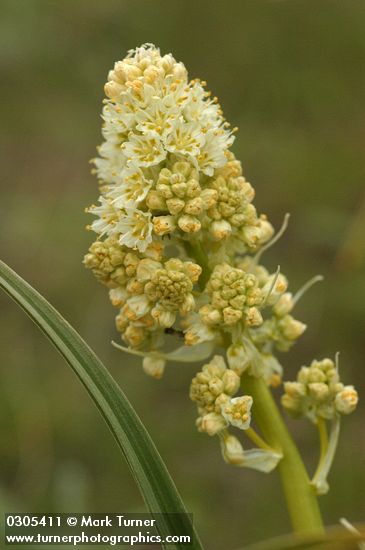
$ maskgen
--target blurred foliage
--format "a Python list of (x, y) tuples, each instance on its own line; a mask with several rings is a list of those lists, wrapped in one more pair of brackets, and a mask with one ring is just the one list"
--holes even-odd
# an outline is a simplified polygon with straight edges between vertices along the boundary
[[(192, 513), (207, 547), (213, 550), (236, 547), (290, 530), (276, 474), (270, 476), (228, 468), (222, 461), (217, 441), (195, 432), (195, 407), (189, 402), (188, 389), (195, 367), (171, 365), (162, 381), (151, 380), (141, 373), (140, 362), (119, 353), (109, 345), (115, 334), (112, 310), (105, 292), (82, 267), (81, 260), (92, 238), (84, 229), (88, 220), (82, 209), (96, 199), (97, 187), (87, 164), (100, 138), (100, 114), (104, 80), (114, 61), (123, 57), (128, 49), (152, 41), (185, 63), (192, 77), (202, 77), (219, 98), (229, 122), (240, 127), (234, 148), (257, 192), (256, 204), (278, 227), (286, 210), (293, 214), (287, 234), (264, 258), (272, 269), (279, 263), (294, 290), (315, 273), (323, 273), (326, 281), (312, 290), (297, 308), (298, 317), (310, 325), (298, 346), (283, 359), (289, 379), (302, 363), (341, 351), (341, 372), (345, 382), (356, 384), (362, 396), (365, 381), (364, 356), (365, 165), (363, 159), (365, 140), (365, 3), (361, 0), (228, 0), (224, 1), (134, 0), (2, 0), (0, 5), (1, 135), (1, 183), (0, 256), (51, 301), (80, 332), (111, 370), (145, 422)], [(142, 511), (142, 500), (107, 430), (84, 390), (32, 324), (5, 296), (0, 296), (1, 399), (0, 404), (1, 501), (4, 509), (22, 511)], [(365, 441), (363, 435), (364, 404), (358, 412), (344, 421), (339, 452), (330, 478), (332, 491), (320, 500), (326, 522), (334, 525), (343, 514), (353, 522), (365, 520)], [(311, 471), (315, 465), (317, 446), (315, 430), (304, 422), (291, 423)]]

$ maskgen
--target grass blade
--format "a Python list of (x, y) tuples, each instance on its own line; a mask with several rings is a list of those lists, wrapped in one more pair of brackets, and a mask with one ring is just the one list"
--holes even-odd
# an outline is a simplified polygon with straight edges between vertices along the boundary
[[(129, 401), (109, 372), (91, 349), (65, 319), (34, 289), (4, 263), (0, 260), (0, 286), (27, 314), (50, 340), (62, 355), (78, 377), (95, 403), (114, 436), (125, 458), (150, 513), (173, 514), (186, 514), (186, 509), (170, 475), (151, 438)], [(189, 533), (191, 529), (189, 517), (185, 515), (172, 515), (159, 519), (160, 535), (164, 538), (168, 535)], [(203, 548), (195, 531), (191, 548), (198, 550)], [(179, 543), (173, 544), (169, 543), (167, 548), (183, 548)]]

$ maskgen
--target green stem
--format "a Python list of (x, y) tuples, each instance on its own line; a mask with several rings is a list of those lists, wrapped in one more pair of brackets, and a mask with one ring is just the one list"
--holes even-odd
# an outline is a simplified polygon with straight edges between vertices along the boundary
[(319, 495), (328, 493), (329, 488), (327, 478), (333, 462), (338, 444), (340, 429), (340, 416), (336, 416), (332, 419), (330, 435), (328, 440), (325, 421), (322, 419), (318, 419), (318, 426), (320, 430), (325, 430), (325, 432), (320, 431), (321, 447), (321, 451), (319, 463), (311, 483)]
[(244, 374), (243, 379), (244, 392), (253, 397), (253, 415), (265, 438), (269, 445), (275, 450), (282, 453), (283, 457), (278, 466), (280, 473), (284, 492), (293, 528), (296, 533), (306, 534), (323, 533), (324, 529), (316, 495), (314, 489), (311, 485), (305, 468), (297, 448), (288, 431), (281, 414), (277, 407), (270, 390), (263, 379)]
[(320, 455), (319, 464), (322, 464), (325, 457), (327, 453), (328, 447), (328, 436), (327, 431), (326, 422), (323, 418), (319, 417), (317, 420), (317, 426), (319, 435), (320, 443)]
[(257, 433), (253, 428), (250, 427), (244, 431), (245, 435), (258, 447), (266, 450), (273, 451), (273, 450)]

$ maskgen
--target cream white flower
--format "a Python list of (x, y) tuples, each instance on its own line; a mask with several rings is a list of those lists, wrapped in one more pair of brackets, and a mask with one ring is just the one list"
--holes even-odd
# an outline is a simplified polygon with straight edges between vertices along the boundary
[(137, 249), (141, 252), (144, 252), (148, 246), (152, 241), (152, 230), (151, 213), (131, 208), (126, 208), (124, 215), (120, 217), (118, 224), (118, 230), (120, 233), (120, 237), (119, 242), (132, 249)]
[(137, 164), (141, 167), (147, 167), (157, 165), (166, 158), (166, 152), (160, 139), (159, 136), (154, 133), (148, 134), (143, 134), (139, 135), (131, 132), (128, 137), (128, 141), (124, 142), (122, 146), (123, 151), (128, 161)]
[[(160, 238), (175, 231), (191, 234), (197, 233), (203, 230), (204, 211), (214, 205), (216, 190), (199, 186), (200, 176), (213, 176), (215, 170), (225, 165), (229, 156), (228, 149), (233, 141), (232, 133), (228, 128), (216, 99), (210, 99), (210, 94), (204, 88), (205, 83), (198, 80), (188, 81), (186, 68), (169, 54), (162, 57), (158, 48), (149, 43), (139, 48), (130, 51), (125, 59), (117, 62), (109, 73), (105, 91), (108, 98), (103, 109), (103, 136), (105, 140), (98, 150), (100, 156), (93, 160), (96, 173), (101, 183), (100, 206), (90, 209), (99, 219), (92, 222), (91, 229), (102, 235), (119, 234), (120, 244), (143, 252), (152, 240), (152, 224), (154, 233)], [(195, 168), (194, 185), (188, 178), (185, 183), (186, 191), (181, 191), (178, 185), (170, 198), (155, 195), (158, 175), (165, 166), (173, 168), (178, 160), (188, 161)], [(193, 185), (199, 190), (199, 196), (189, 196)]]
[(203, 146), (198, 157), (198, 164), (203, 173), (209, 176), (213, 176), (214, 172), (214, 169), (222, 167), (227, 161), (227, 157), (225, 153), (232, 144), (235, 138), (224, 130), (209, 130), (206, 135)]
[(244, 395), (239, 397), (233, 398), (229, 401), (223, 404), (221, 408), (221, 413), (225, 420), (231, 425), (240, 429), (245, 430), (250, 427), (251, 417), (251, 409), (253, 401), (251, 396)]
[(171, 153), (195, 157), (200, 153), (200, 150), (205, 141), (205, 138), (198, 123), (187, 123), (179, 119), (175, 124), (171, 133), (167, 137), (165, 147)]
[(109, 184), (119, 184), (122, 180), (122, 174), (127, 162), (126, 157), (121, 152), (120, 144), (121, 145), (120, 140), (116, 142), (110, 139), (99, 146), (98, 149), (99, 156), (92, 160), (95, 167), (96, 168), (91, 171), (96, 174), (101, 182), (106, 182)]
[(147, 178), (140, 168), (131, 164), (126, 169), (123, 173), (123, 179), (122, 184), (111, 186), (107, 192), (107, 196), (113, 206), (121, 209), (137, 207), (137, 205), (143, 201), (152, 185), (152, 180)]
[(110, 200), (105, 199), (104, 197), (100, 197), (99, 200), (100, 206), (92, 206), (87, 209), (88, 212), (99, 217), (93, 221), (90, 227), (93, 231), (101, 236), (106, 235), (110, 236), (116, 232), (116, 228), (119, 218), (119, 213), (117, 209), (112, 205)]
[(160, 99), (156, 98), (145, 110), (141, 110), (136, 113), (136, 123), (137, 121), (136, 129), (142, 133), (145, 134), (153, 133), (159, 136), (166, 137), (174, 128), (177, 120), (180, 115), (180, 111), (179, 107), (176, 103), (169, 95)]
[(186, 120), (190, 122), (198, 122), (203, 123), (205, 129), (207, 130), (212, 128), (217, 129), (221, 127), (223, 121), (222, 120), (220, 107), (214, 99), (210, 99), (210, 93), (205, 90), (200, 80), (195, 80), (192, 84), (183, 109), (183, 115)]

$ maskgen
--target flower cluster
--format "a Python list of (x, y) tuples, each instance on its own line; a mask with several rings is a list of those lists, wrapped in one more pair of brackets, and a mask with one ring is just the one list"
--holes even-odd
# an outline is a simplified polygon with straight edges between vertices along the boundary
[[(129, 53), (124, 60), (116, 63), (105, 86), (106, 99), (103, 111), (103, 131), (104, 141), (98, 150), (99, 156), (93, 160), (101, 191), (98, 203), (87, 210), (97, 217), (90, 227), (98, 236), (84, 259), (85, 265), (93, 271), (98, 280), (110, 288), (111, 302), (121, 310), (116, 319), (117, 327), (126, 343), (133, 348), (156, 349), (163, 345), (163, 330), (177, 323), (186, 331), (186, 343), (197, 343), (218, 336), (218, 332), (241, 322), (242, 326), (255, 326), (263, 322), (258, 307), (263, 299), (253, 276), (227, 264), (215, 268), (205, 291), (211, 303), (204, 303), (204, 297), (195, 298), (198, 279), (202, 268), (192, 252), (192, 245), (201, 247), (202, 243), (215, 254), (224, 254), (234, 242), (240, 241), (241, 250), (256, 250), (272, 236), (274, 230), (264, 216), (258, 216), (253, 204), (254, 190), (242, 175), (241, 166), (229, 149), (233, 142), (233, 135), (216, 99), (211, 97), (200, 80), (189, 80), (185, 67), (170, 55), (162, 55), (153, 45), (147, 44)], [(195, 325), (198, 312), (200, 326)]]
[[(171, 55), (161, 56), (157, 48), (148, 44), (130, 52), (127, 58), (115, 64), (114, 70), (109, 73), (105, 90), (107, 97), (103, 112), (103, 134), (105, 141), (99, 148), (99, 157), (94, 159), (95, 171), (100, 180), (102, 193), (99, 206), (92, 206), (90, 211), (99, 217), (90, 227), (102, 236), (118, 235), (121, 244), (144, 251), (155, 235), (159, 236), (171, 232), (177, 227), (184, 233), (196, 232), (197, 220), (207, 205), (205, 201), (210, 197), (216, 196), (216, 191), (208, 189), (202, 196), (202, 183), (214, 176), (215, 169), (222, 167), (227, 161), (228, 149), (233, 141), (233, 135), (223, 118), (218, 104), (203, 87), (203, 83), (197, 80), (188, 82), (187, 72), (182, 63), (177, 63)], [(190, 201), (197, 198), (201, 199), (195, 204)]]
[[(93, 162), (100, 189), (99, 202), (86, 210), (96, 217), (89, 227), (97, 235), (84, 259), (84, 264), (109, 291), (110, 302), (117, 308), (116, 327), (127, 347), (116, 346), (143, 357), (143, 371), (156, 378), (161, 378), (167, 360), (187, 362), (204, 361), (213, 354), (215, 348), (225, 349), (225, 358), (217, 354), (193, 379), (189, 395), (198, 407), (197, 429), (220, 438), (224, 458), (228, 463), (270, 471), (282, 457), (267, 446), (250, 428), (252, 397), (248, 395), (235, 397), (244, 375), (261, 378), (269, 385), (280, 386), (283, 369), (275, 353), (288, 351), (306, 329), (306, 325), (293, 317), (293, 308), (299, 298), (315, 279), (293, 296), (288, 290), (288, 280), (278, 269), (272, 272), (261, 264), (262, 253), (277, 240), (286, 227), (287, 218), (276, 237), (272, 226), (264, 214), (258, 214), (253, 202), (256, 192), (243, 175), (241, 164), (231, 151), (235, 131), (225, 119), (217, 100), (205, 88), (206, 83), (197, 79), (189, 80), (186, 68), (169, 54), (164, 56), (153, 44), (146, 44), (132, 51), (109, 72), (105, 90), (102, 133), (104, 139)], [(332, 362), (324, 360), (300, 371), (297, 382), (286, 383), (282, 403), (292, 414), (328, 418), (339, 413), (348, 413), (356, 406), (357, 395), (352, 386), (342, 386)], [(245, 452), (237, 438), (228, 431), (230, 427), (240, 428), (262, 446)], [(179, 337), (185, 344), (166, 354), (163, 349), (168, 339), (171, 348)]]
[(208, 433), (208, 435), (214, 435), (225, 429), (229, 424), (244, 430), (248, 428), (251, 420), (250, 410), (252, 405), (252, 398), (249, 396), (244, 396), (232, 398), (238, 390), (240, 385), (240, 377), (232, 370), (227, 367), (222, 356), (216, 355), (208, 364), (204, 365), (201, 371), (193, 378), (190, 389), (190, 398), (197, 403), (199, 415), (197, 422), (197, 426), (200, 431)]
[(141, 254), (116, 245), (113, 237), (101, 242), (97, 242), (92, 245), (84, 260), (85, 265), (93, 270), (99, 280), (111, 288), (109, 293), (112, 304), (121, 309), (115, 321), (118, 329), (127, 343), (136, 348), (144, 344), (147, 338), (162, 329), (172, 327), (178, 314), (185, 315), (194, 309), (195, 301), (192, 293), (194, 285), (198, 280), (201, 270), (200, 266), (190, 261), (183, 262), (175, 257), (164, 261), (161, 256), (161, 248), (155, 243), (148, 248), (145, 255), (141, 259)]
[(209, 298), (209, 303), (203, 306), (199, 311), (202, 320), (208, 325), (218, 325), (231, 327), (241, 322), (245, 325), (250, 326), (256, 326), (262, 323), (262, 317), (258, 308), (263, 303), (263, 295), (258, 286), (258, 282), (255, 276), (244, 271), (231, 266), (227, 263), (216, 266), (206, 287), (206, 291)]
[(357, 393), (353, 386), (344, 386), (340, 379), (337, 367), (331, 359), (324, 359), (320, 361), (314, 360), (309, 367), (304, 366), (300, 369), (295, 382), (285, 382), (284, 387), (285, 392), (282, 398), (282, 405), (292, 416), (306, 416), (315, 423), (319, 417), (329, 420), (333, 419), (336, 414), (349, 414), (355, 410), (358, 399)]

